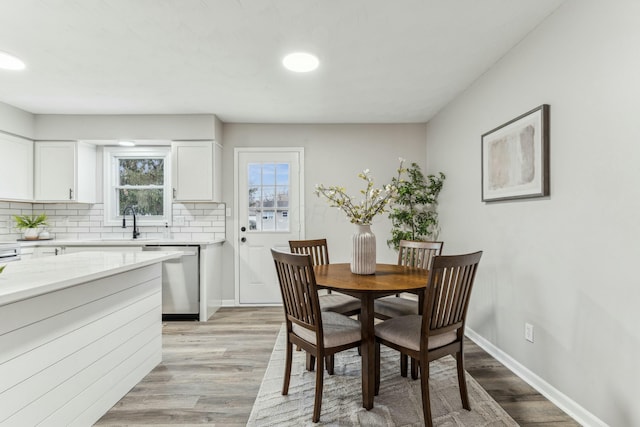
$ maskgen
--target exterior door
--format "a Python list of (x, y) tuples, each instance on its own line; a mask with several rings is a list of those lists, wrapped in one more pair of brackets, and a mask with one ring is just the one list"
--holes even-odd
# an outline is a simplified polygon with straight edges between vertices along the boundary
[(279, 286), (270, 248), (289, 251), (288, 241), (300, 238), (303, 227), (303, 218), (302, 169), (304, 152), (302, 148), (235, 148), (236, 180), (236, 229), (234, 234), (236, 238), (236, 292), (237, 304), (281, 304), (281, 298)]

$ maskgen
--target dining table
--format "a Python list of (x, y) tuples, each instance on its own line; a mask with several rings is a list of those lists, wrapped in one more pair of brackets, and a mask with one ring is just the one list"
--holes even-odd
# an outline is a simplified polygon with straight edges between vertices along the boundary
[(423, 300), (429, 272), (425, 269), (404, 266), (393, 264), (376, 264), (375, 274), (365, 275), (351, 273), (350, 263), (338, 263), (314, 266), (317, 287), (321, 289), (329, 289), (359, 298), (361, 302), (360, 320), (361, 324), (362, 393), (363, 407), (368, 410), (373, 408), (375, 389), (375, 324), (374, 299), (403, 292), (409, 292), (418, 294), (419, 300)]

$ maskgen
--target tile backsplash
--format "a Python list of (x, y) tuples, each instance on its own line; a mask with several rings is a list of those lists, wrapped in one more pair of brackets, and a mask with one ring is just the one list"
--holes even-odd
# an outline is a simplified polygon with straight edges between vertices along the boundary
[[(47, 214), (49, 224), (46, 228), (52, 236), (59, 240), (84, 240), (106, 238), (125, 238), (131, 235), (131, 220), (127, 221), (127, 229), (116, 226), (104, 226), (103, 204), (89, 204), (67, 203), (52, 204), (7, 202), (0, 201), (0, 241), (13, 241), (22, 237), (22, 233), (15, 226), (13, 215), (30, 215), (43, 213)], [(186, 203), (184, 204), (174, 204), (172, 209), (173, 225), (169, 227), (172, 238), (182, 240), (200, 240), (225, 239), (225, 217), (226, 205), (222, 203)], [(164, 234), (164, 226), (140, 226), (141, 238), (155, 238), (162, 239)]]

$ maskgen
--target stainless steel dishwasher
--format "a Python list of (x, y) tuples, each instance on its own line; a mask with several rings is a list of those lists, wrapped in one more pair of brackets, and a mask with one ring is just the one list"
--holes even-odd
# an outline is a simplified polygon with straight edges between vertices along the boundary
[(178, 251), (183, 252), (182, 257), (162, 262), (162, 307), (163, 319), (167, 320), (190, 319), (199, 319), (199, 246), (145, 246), (142, 251)]

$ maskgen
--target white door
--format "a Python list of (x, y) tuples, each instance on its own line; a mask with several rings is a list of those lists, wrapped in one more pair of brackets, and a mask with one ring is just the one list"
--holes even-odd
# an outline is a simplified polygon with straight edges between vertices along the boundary
[(270, 250), (274, 248), (289, 251), (288, 241), (300, 238), (303, 227), (303, 198), (302, 169), (304, 152), (302, 148), (235, 148), (236, 202), (236, 229), (234, 235), (236, 239), (236, 286), (237, 304), (278, 304), (282, 302), (273, 260)]

